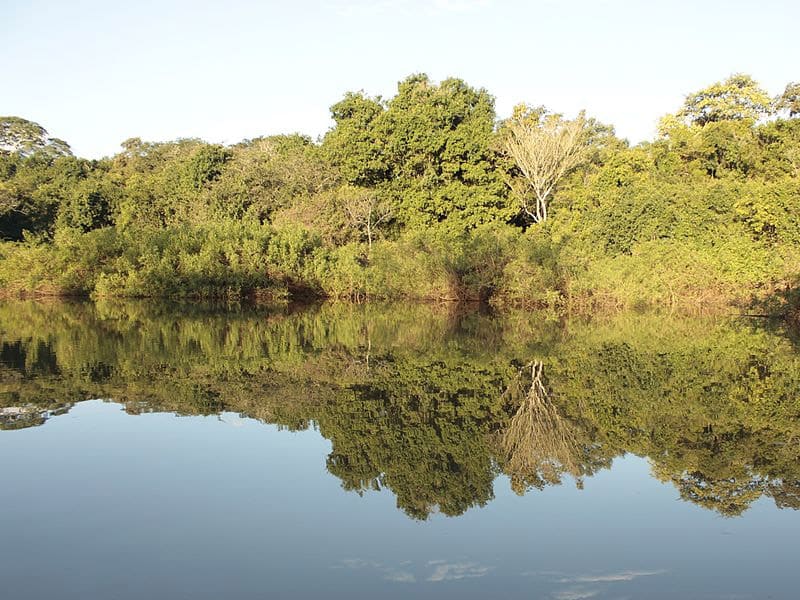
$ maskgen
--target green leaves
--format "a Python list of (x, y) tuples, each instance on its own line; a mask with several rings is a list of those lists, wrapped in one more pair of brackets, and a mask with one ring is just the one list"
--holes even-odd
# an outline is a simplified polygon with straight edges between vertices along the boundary
[(748, 119), (755, 120), (769, 113), (772, 103), (771, 99), (767, 94), (749, 75), (741, 74), (736, 74), (723, 81), (715, 83), (699, 91), (687, 96), (683, 107), (677, 115), (692, 124), (702, 126), (710, 123), (728, 120), (741, 120)]
[(775, 111), (786, 111), (790, 117), (792, 117), (800, 115), (800, 83), (789, 83), (782, 94), (775, 100)]
[(492, 149), (494, 118), (494, 99), (484, 90), (475, 90), (459, 79), (447, 79), (436, 85), (424, 74), (410, 76), (398, 84), (398, 94), (387, 102), (352, 93), (331, 108), (336, 125), (325, 137), (323, 150), (340, 170), (345, 179), (355, 185), (376, 188), (380, 196), (390, 202), (396, 215), (407, 228), (441, 227), (453, 232), (471, 229), (482, 223), (508, 219), (514, 213), (508, 207), (507, 193), (496, 165), (498, 158)]
[(51, 158), (73, 155), (67, 143), (57, 138), (49, 137), (48, 131), (38, 124), (19, 117), (7, 116), (0, 118), (0, 153), (15, 153), (25, 157), (37, 154)]
[(326, 134), (323, 144), (323, 153), (339, 170), (342, 176), (348, 183), (359, 186), (375, 186), (389, 179), (389, 168), (383, 153), (383, 140), (379, 137), (375, 128), (376, 122), (385, 111), (385, 107), (379, 98), (370, 98), (361, 93), (350, 92), (338, 103), (331, 107), (331, 114), (336, 123), (335, 127)]
[[(97, 290), (119, 293), (214, 295), (213, 284), (242, 293), (276, 278), (283, 289), (354, 298), (488, 299), (494, 303), (556, 308), (609, 303), (616, 306), (745, 301), (796, 280), (800, 255), (800, 209), (797, 186), (800, 175), (800, 118), (759, 121), (769, 108), (769, 99), (748, 75), (735, 75), (688, 96), (682, 110), (661, 120), (661, 138), (630, 148), (607, 127), (581, 113), (572, 120), (535, 105), (519, 105), (510, 119), (498, 124), (492, 95), (455, 77), (435, 82), (422, 73), (402, 80), (389, 100), (351, 91), (330, 109), (335, 125), (319, 143), (299, 134), (256, 137), (228, 147), (188, 138), (158, 143), (127, 139), (118, 155), (94, 162), (62, 155), (68, 152), (38, 124), (11, 116), (0, 121), (0, 239), (40, 241), (36, 247), (10, 245), (4, 250), (8, 285), (14, 289)], [(780, 117), (796, 116), (797, 84), (790, 84), (774, 105)], [(82, 244), (102, 265), (87, 264), (76, 247)], [(125, 261), (117, 261), (118, 244), (126, 245)], [(242, 256), (229, 249), (242, 243)]]

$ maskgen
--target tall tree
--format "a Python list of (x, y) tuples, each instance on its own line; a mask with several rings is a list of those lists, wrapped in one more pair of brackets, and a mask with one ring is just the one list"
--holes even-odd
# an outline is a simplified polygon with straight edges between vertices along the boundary
[(384, 112), (385, 108), (381, 98), (370, 98), (362, 92), (356, 93), (348, 92), (342, 100), (331, 107), (331, 115), (337, 125), (326, 134), (323, 143), (324, 156), (338, 168), (345, 180), (352, 185), (372, 187), (388, 179), (388, 169), (382, 149), (382, 140), (377, 135), (374, 125)]
[(495, 116), (493, 99), (486, 90), (473, 88), (460, 79), (451, 78), (436, 84), (423, 74), (416, 74), (399, 83), (397, 95), (387, 102), (351, 93), (331, 109), (337, 125), (326, 135), (323, 147), (348, 183), (363, 187), (377, 187), (382, 197), (394, 203), (396, 217), (401, 223), (410, 228), (441, 227), (454, 231), (471, 229), (484, 222), (508, 220), (512, 215), (508, 205), (507, 192), (496, 166), (497, 156), (491, 147)]
[(498, 158), (492, 147), (495, 114), (493, 97), (485, 90), (473, 88), (462, 80), (451, 78), (436, 84), (423, 74), (410, 76), (399, 84), (397, 94), (389, 103), (385, 114), (377, 124), (378, 136), (385, 141), (385, 153), (391, 172), (390, 192), (398, 206), (398, 217), (409, 227), (441, 227), (454, 232), (467, 230), (487, 222), (504, 221), (511, 217), (506, 190), (499, 170), (495, 168)]

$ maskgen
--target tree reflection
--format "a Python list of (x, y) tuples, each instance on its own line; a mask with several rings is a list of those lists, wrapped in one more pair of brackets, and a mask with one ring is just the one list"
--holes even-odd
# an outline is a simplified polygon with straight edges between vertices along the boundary
[(453, 516), (461, 514), (471, 507), (483, 505), (493, 497), (492, 484), (494, 477), (490, 450), (487, 443), (487, 432), (497, 419), (495, 412), (499, 407), (485, 404), (485, 394), (491, 390), (484, 378), (481, 390), (464, 386), (464, 381), (473, 376), (469, 365), (452, 366), (408, 359), (398, 361), (396, 355), (373, 358), (369, 382), (349, 386), (332, 401), (325, 404), (318, 413), (320, 432), (331, 440), (334, 448), (327, 461), (329, 471), (341, 479), (345, 489), (363, 492), (372, 489), (388, 488), (396, 495), (398, 507), (414, 518), (423, 519), (434, 511)]
[(563, 474), (571, 475), (581, 488), (584, 470), (581, 464), (582, 451), (581, 436), (575, 424), (561, 415), (558, 408), (551, 399), (543, 381), (543, 363), (535, 360), (522, 369), (512, 380), (502, 396), (503, 403), (518, 407), (498, 437), (499, 459), (503, 471), (510, 477), (512, 489), (520, 495), (530, 488), (542, 489), (547, 485), (561, 484)]
[[(194, 307), (178, 312), (148, 305), (0, 303), (0, 429), (22, 429), (39, 425), (84, 399), (107, 398), (122, 403), (130, 414), (157, 411), (186, 415), (210, 415), (229, 410), (292, 430), (316, 427), (333, 445), (325, 464), (345, 489), (362, 494), (387, 488), (395, 495), (399, 509), (420, 520), (435, 512), (453, 516), (492, 500), (495, 476), (504, 472), (517, 494), (574, 479), (577, 485), (625, 452), (650, 458), (654, 476), (673, 485), (683, 499), (726, 516), (741, 515), (758, 497), (772, 497), (779, 508), (800, 508), (800, 355), (784, 334), (732, 321), (622, 316), (606, 324), (545, 324), (520, 312), (499, 318), (456, 310), (415, 306), (381, 308), (328, 305), (304, 311), (259, 312), (245, 307)], [(522, 363), (518, 357), (534, 355), (535, 361)]]

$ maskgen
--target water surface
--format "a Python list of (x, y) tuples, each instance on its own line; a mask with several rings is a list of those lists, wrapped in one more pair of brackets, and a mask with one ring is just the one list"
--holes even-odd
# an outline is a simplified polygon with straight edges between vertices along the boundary
[(531, 314), (490, 315), (450, 308), (326, 306), (299, 311), (188, 307), (167, 309), (145, 304), (48, 304), (12, 302), (0, 305), (0, 444), (5, 476), (0, 491), (0, 578), (7, 598), (244, 598), (373, 597), (502, 598), (797, 598), (796, 550), (800, 524), (800, 353), (787, 333), (768, 324), (732, 318), (629, 314), (592, 322), (552, 322)]

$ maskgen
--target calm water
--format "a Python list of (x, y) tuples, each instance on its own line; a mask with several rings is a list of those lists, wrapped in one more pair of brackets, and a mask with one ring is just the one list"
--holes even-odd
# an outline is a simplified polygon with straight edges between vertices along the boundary
[(161, 308), (142, 304), (0, 303), (0, 449), (4, 476), (0, 491), (0, 579), (3, 599), (266, 598), (541, 598), (559, 600), (645, 598), (799, 598), (798, 550), (800, 537), (800, 355), (795, 339), (766, 323), (727, 318), (681, 318), (665, 315), (624, 315), (601, 321), (556, 323), (523, 312), (496, 316), (447, 308), (326, 306), (295, 312), (246, 309)]

